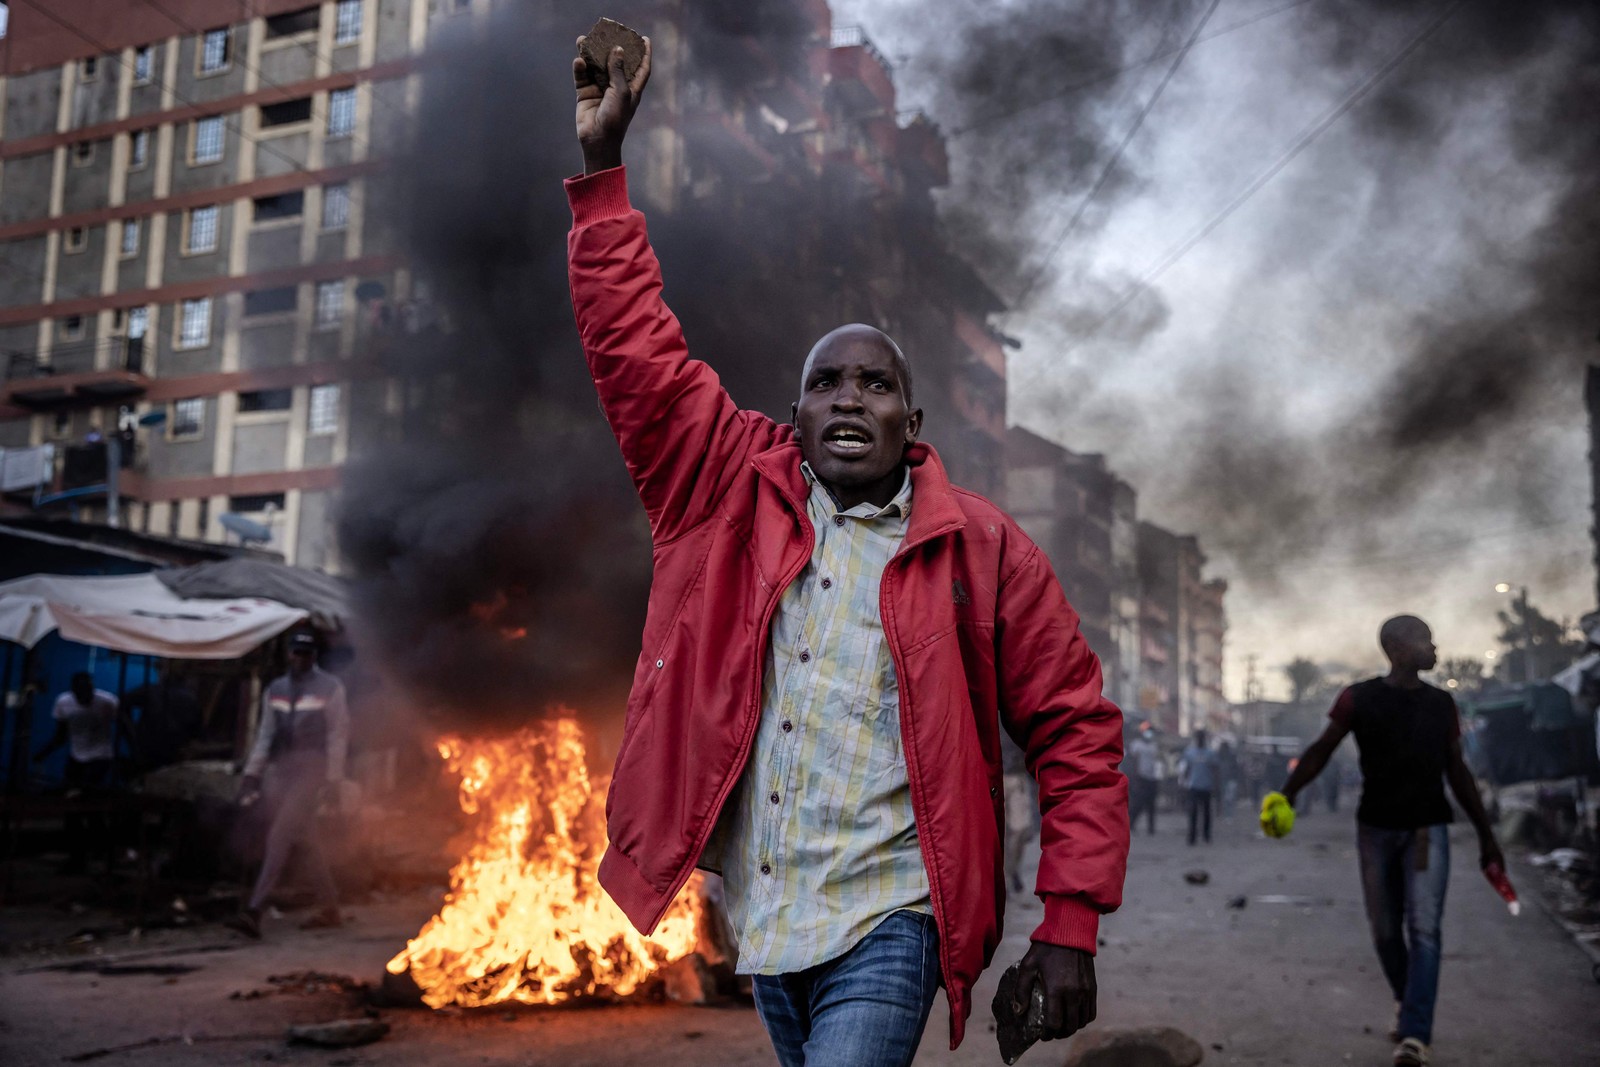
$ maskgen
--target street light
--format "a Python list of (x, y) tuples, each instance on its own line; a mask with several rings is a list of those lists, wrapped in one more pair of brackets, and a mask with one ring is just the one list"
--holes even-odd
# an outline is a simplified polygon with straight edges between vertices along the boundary
[(1498, 593), (1504, 594), (1511, 591), (1512, 587), (1509, 583), (1501, 582), (1494, 585), (1494, 590)]

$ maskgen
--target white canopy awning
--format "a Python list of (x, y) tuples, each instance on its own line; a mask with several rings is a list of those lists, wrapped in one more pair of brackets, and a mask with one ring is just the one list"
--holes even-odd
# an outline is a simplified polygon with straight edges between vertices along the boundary
[(55, 630), (65, 639), (127, 653), (194, 659), (230, 659), (242, 656), (309, 616), (307, 612), (267, 599), (182, 599), (151, 573), (113, 577), (40, 575), (0, 583), (0, 638), (30, 647)]

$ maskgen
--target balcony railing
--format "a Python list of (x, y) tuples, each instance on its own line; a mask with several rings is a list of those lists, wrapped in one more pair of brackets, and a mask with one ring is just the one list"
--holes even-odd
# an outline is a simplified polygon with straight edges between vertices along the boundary
[(893, 65), (885, 55), (878, 49), (860, 26), (837, 26), (833, 29), (830, 43), (832, 48), (846, 48), (859, 47), (881, 64), (887, 74), (893, 74)]

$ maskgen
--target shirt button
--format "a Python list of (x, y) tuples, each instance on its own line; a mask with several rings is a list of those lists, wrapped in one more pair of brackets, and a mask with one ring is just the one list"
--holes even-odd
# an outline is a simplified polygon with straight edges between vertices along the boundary
[(658, 659), (655, 663), (655, 667), (658, 669), (662, 669), (664, 666), (664, 659)]
[(781, 723), (781, 729), (786, 733), (791, 732), (793, 728), (792, 721), (786, 720)]
[(827, 589), (831, 588), (832, 583), (830, 578), (824, 577), (821, 581), (821, 586), (823, 589)]
[(845, 517), (842, 515), (834, 515), (834, 524), (839, 527), (842, 527), (845, 523)]
[(769, 800), (772, 804), (776, 804), (780, 803), (780, 795), (776, 792), (774, 792), (769, 795)]
[(806, 650), (801, 652), (799, 658), (802, 663), (809, 662), (810, 654), (808, 650)]
[(770, 864), (764, 863), (760, 867), (760, 872), (764, 875), (769, 875), (771, 872), (771, 868)]
[(999, 793), (999, 788), (996, 786), (991, 786), (990, 792), (992, 798), (998, 797)]

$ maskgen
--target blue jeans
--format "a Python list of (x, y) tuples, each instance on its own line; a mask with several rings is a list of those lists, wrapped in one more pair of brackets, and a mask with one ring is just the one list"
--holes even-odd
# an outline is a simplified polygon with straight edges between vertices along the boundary
[[(1398, 1030), (1400, 1038), (1413, 1037), (1430, 1044), (1441, 961), (1441, 922), (1449, 871), (1448, 827), (1437, 825), (1416, 830), (1386, 830), (1358, 823), (1358, 847), (1366, 909), (1373, 940), (1385, 975), (1400, 1007)], [(1425, 845), (1425, 856), (1418, 846)]]
[(939, 982), (938, 932), (932, 915), (899, 910), (888, 917), (844, 955), (797, 973), (753, 976), (754, 1002), (783, 1067), (902, 1067), (911, 1063), (921, 1038)]

